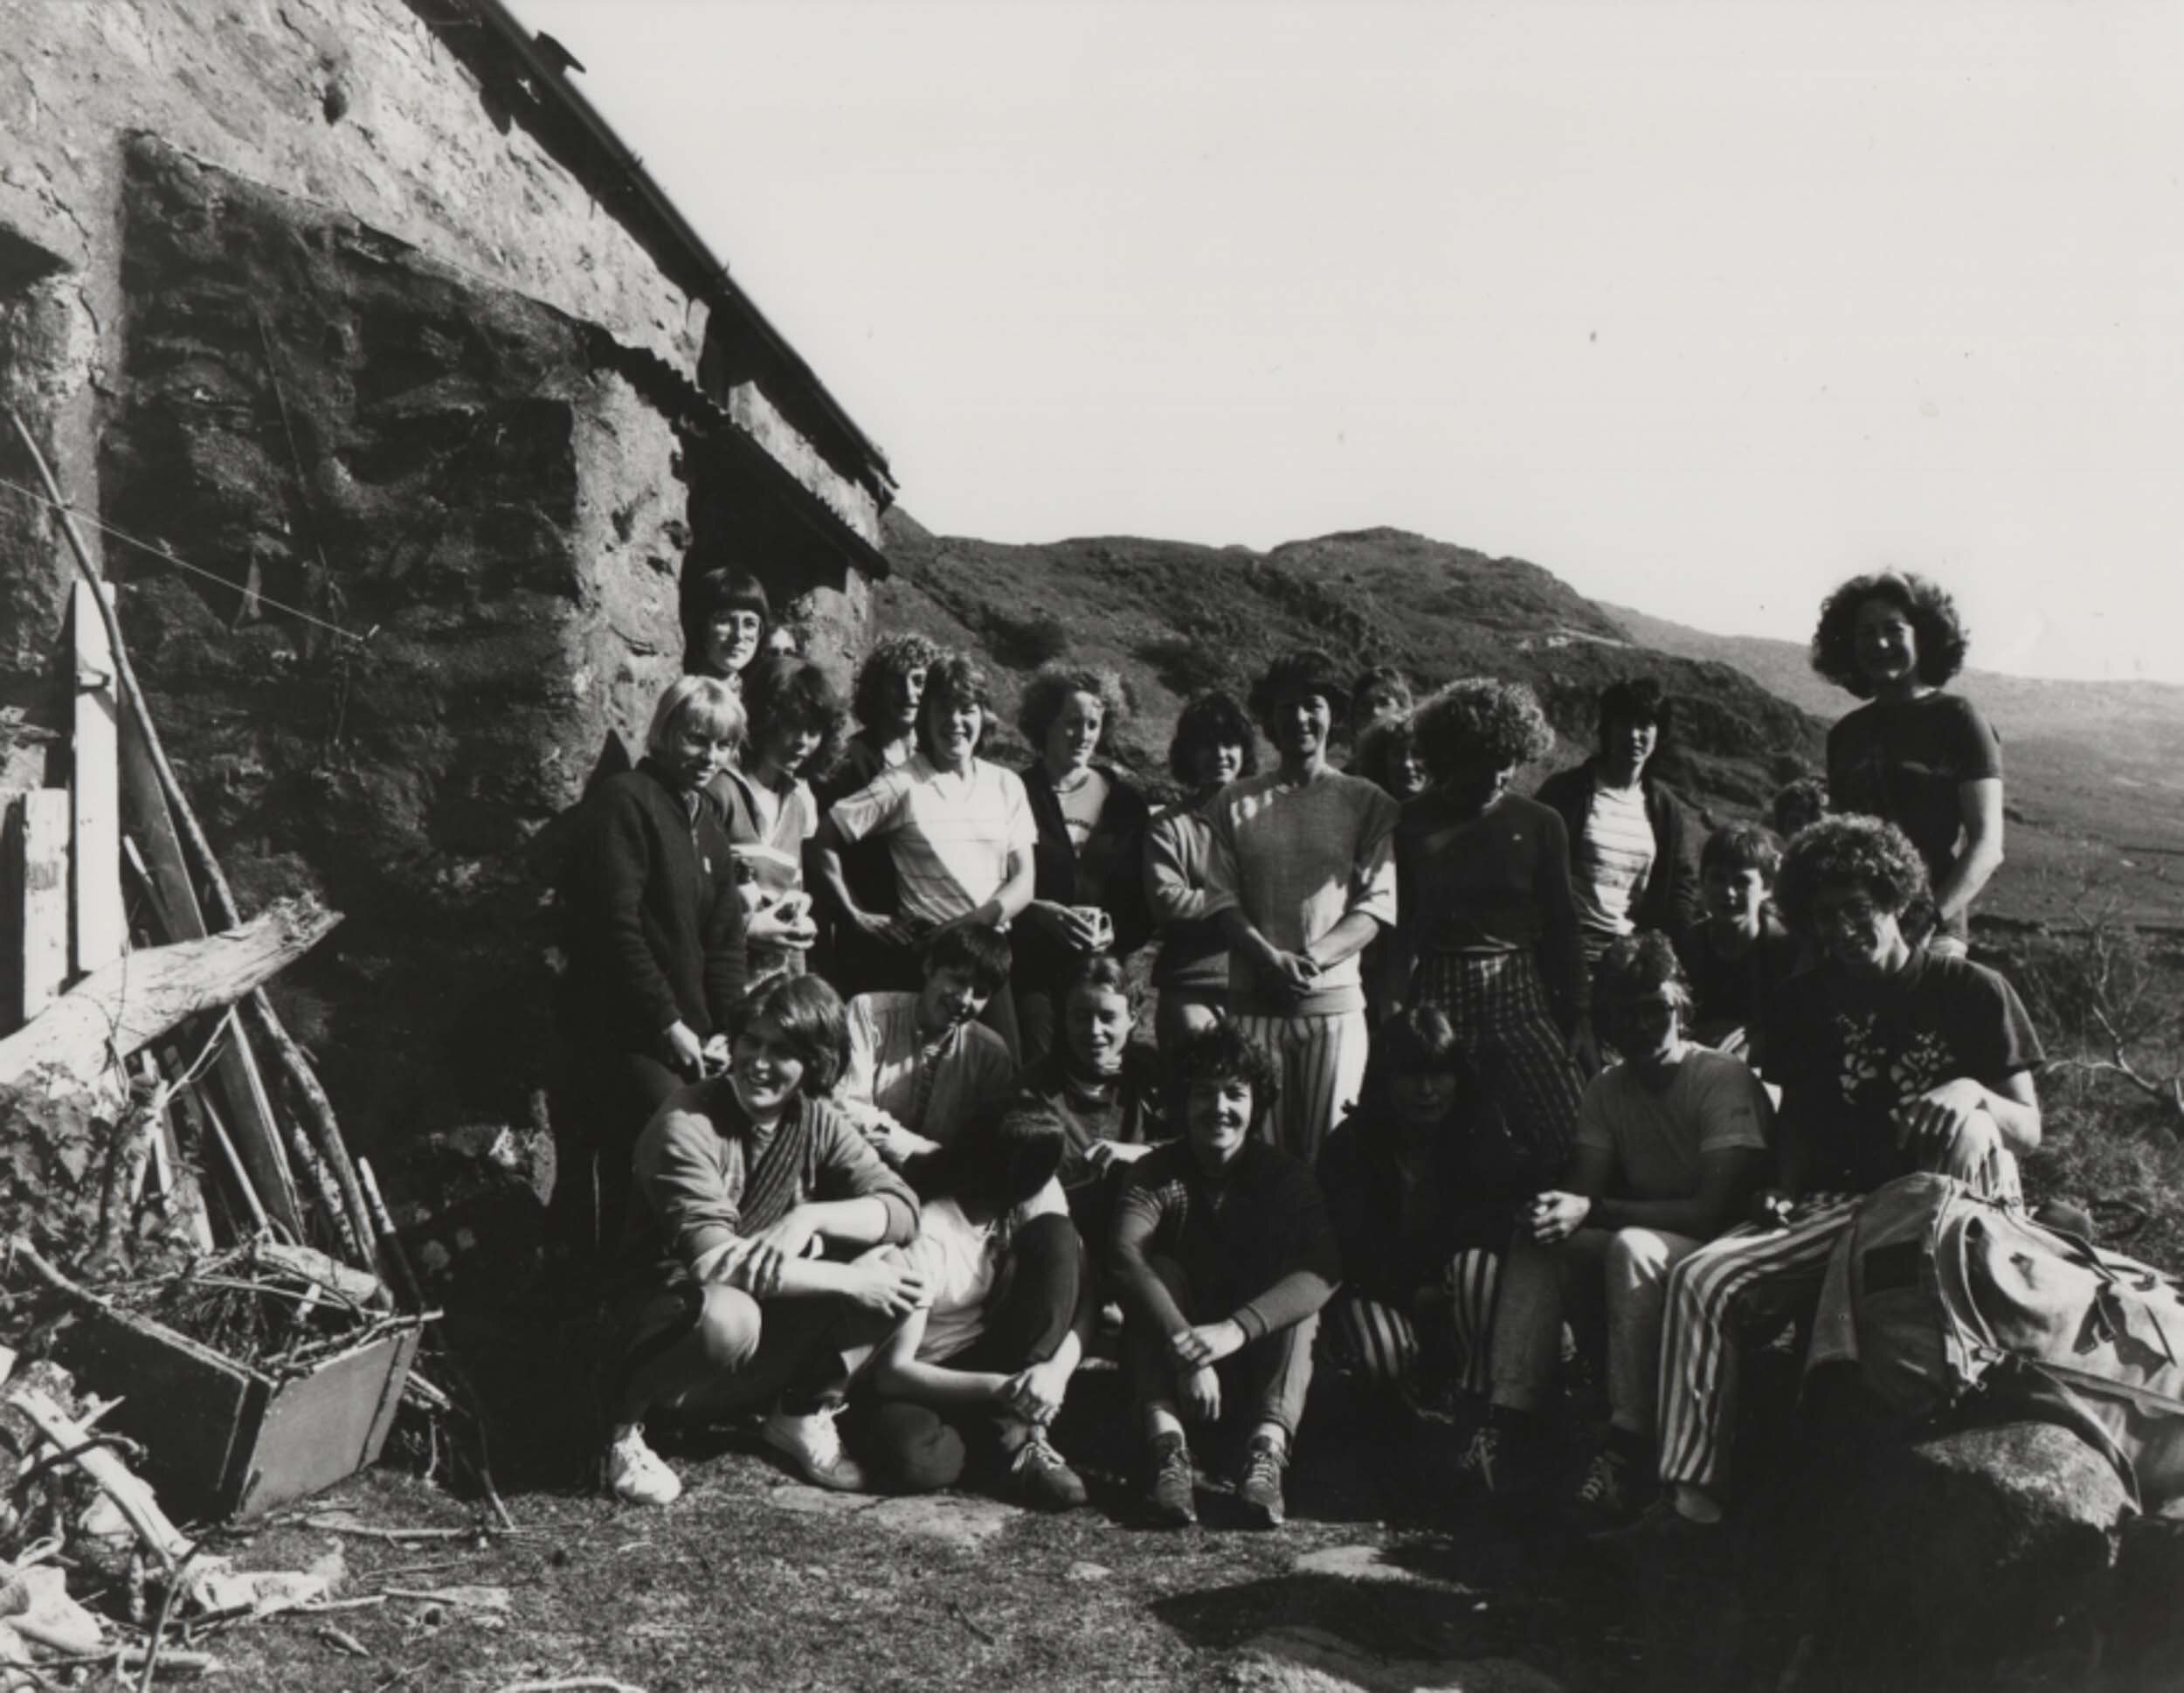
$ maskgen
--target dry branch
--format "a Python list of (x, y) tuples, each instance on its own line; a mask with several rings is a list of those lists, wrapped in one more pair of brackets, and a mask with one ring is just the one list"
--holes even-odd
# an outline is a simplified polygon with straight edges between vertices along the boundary
[(191, 1552), (193, 1544), (164, 1516), (150, 1488), (102, 1445), (93, 1442), (82, 1425), (71, 1420), (51, 1398), (29, 1387), (9, 1393), (7, 1401), (24, 1413), (58, 1452), (72, 1455), (70, 1460), (113, 1499), (145, 1547), (171, 1572)]
[(13, 1087), (35, 1070), (45, 1069), (89, 1089), (105, 1072), (189, 1017), (232, 1004), (304, 954), (337, 924), (341, 917), (307, 898), (279, 902), (243, 927), (211, 937), (131, 953), (99, 970), (55, 1001), (23, 1029), (0, 1041), (0, 1089)]

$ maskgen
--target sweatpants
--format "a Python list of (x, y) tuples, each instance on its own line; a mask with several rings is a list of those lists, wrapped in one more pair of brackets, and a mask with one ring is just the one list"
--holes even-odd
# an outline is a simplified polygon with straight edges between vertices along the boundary
[(1643, 1438), (1652, 1436), (1669, 1271), (1702, 1245), (1697, 1240), (1666, 1231), (1632, 1227), (1618, 1230), (1582, 1228), (1553, 1247), (1522, 1242), (1514, 1246), (1503, 1269), (1491, 1344), (1492, 1404), (1518, 1410), (1536, 1410), (1554, 1379), (1565, 1318), (1579, 1334), (1580, 1344), (1594, 1344), (1604, 1326), (1608, 1397), (1613, 1425)]
[[(1835, 1244), (1850, 1224), (1862, 1194), (1807, 1196), (1784, 1225), (1744, 1225), (1692, 1253), (1670, 1270), (1657, 1399), (1662, 1481), (1716, 1489), (1722, 1484), (1738, 1403), (1742, 1345), (1774, 1331), (1814, 1307)], [(2021, 1198), (2016, 1164), (1988, 1117), (1979, 1116), (1969, 1130), (1929, 1162), (1931, 1169), (1964, 1181), (1978, 1193), (2011, 1201)]]
[[(1037, 1217), (1015, 1233), (999, 1291), (991, 1302), (983, 1331), (966, 1351), (941, 1361), (951, 1370), (1011, 1376), (1054, 1357), (1072, 1329), (1089, 1287), (1085, 1252), (1078, 1233), (1066, 1215)], [(1014, 1416), (1000, 1404), (943, 1409), (909, 1399), (861, 1392), (854, 1386), (843, 1433), (874, 1487), (904, 1494), (950, 1487), (961, 1479), (974, 1451), (989, 1457), (999, 1450)]]
[[(1315, 1311), (1296, 1323), (1253, 1340), (1214, 1366), (1221, 1382), (1223, 1420), (1248, 1425), (1272, 1423), (1281, 1427), (1293, 1446), (1311, 1379), (1313, 1344), (1320, 1314)], [(1176, 1361), (1167, 1338), (1132, 1309), (1125, 1330), (1125, 1351), (1139, 1406), (1165, 1402), (1179, 1409)], [(1213, 1309), (1194, 1298), (1187, 1275), (1175, 1260), (1155, 1254), (1146, 1261), (1192, 1324), (1220, 1321), (1234, 1314), (1229, 1309)]]
[(1247, 1038), (1275, 1058), (1280, 1072), (1279, 1094), (1268, 1129), (1275, 1144), (1308, 1164), (1316, 1164), (1321, 1146), (1335, 1123), (1354, 1109), (1361, 1092), (1370, 1044), (1370, 1026), (1364, 1011), (1317, 1016), (1282, 1017), (1234, 1013), (1232, 1019)]

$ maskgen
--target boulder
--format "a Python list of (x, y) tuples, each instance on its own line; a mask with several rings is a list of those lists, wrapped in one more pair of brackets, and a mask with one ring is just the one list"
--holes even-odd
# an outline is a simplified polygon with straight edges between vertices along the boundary
[(2119, 1693), (2172, 1688), (2177, 1684), (2180, 1664), (2184, 1664), (2184, 1515), (2172, 1509), (2160, 1517), (2131, 1521), (2124, 1526), (2106, 1623), (2108, 1664), (2111, 1686)]
[(1838, 1654), (1882, 1655), (1897, 1676), (1919, 1678), (1929, 1669), (1964, 1674), (1970, 1666), (2032, 1650), (2101, 1607), (2132, 1503), (2114, 1468), (2076, 1434), (2055, 1425), (2026, 1422), (1961, 1430), (1908, 1444), (1866, 1446), (1847, 1485), (1835, 1489), (1823, 1586), (1822, 1639)]

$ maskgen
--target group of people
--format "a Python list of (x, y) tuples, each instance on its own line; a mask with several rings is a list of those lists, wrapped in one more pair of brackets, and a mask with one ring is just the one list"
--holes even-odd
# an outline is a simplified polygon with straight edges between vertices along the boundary
[(878, 641), (845, 705), (819, 667), (769, 647), (771, 608), (755, 578), (727, 571), (693, 586), (688, 672), (660, 699), (640, 764), (587, 796), (569, 874), (568, 1054), (597, 1178), (586, 1225), (608, 1250), (607, 1485), (632, 1503), (666, 1503), (681, 1484), (644, 1436), (646, 1420), (756, 1416), (764, 1441), (820, 1486), (913, 1491), (978, 1478), (1050, 1509), (1086, 1496), (1053, 1431), (1081, 1362), (1112, 1345), (1133, 1385), (1152, 1518), (1195, 1521), (1194, 1431), (1229, 1429), (1239, 1509), (1275, 1525), (1315, 1369), (1338, 1371), (1391, 1415), (1469, 1399), (1478, 1417), (1462, 1469), (1484, 1489), (1527, 1482), (1572, 1335), (1605, 1387), (1608, 1420), (1572, 1504), (1607, 1523), (1650, 1509), (1684, 1524), (1722, 1517), (1743, 1345), (1807, 1314), (1861, 1196), (1901, 1173), (1937, 1169), (2008, 1200), (2040, 1130), (2037, 1037), (2008, 981), (1966, 956), (1966, 914), (2002, 856), (2000, 745), (1973, 705), (1948, 690), (1966, 643), (1947, 594), (1909, 574), (1856, 577), (1822, 606), (1814, 663), (1863, 701), (1829, 734), (1828, 780), (1785, 791), (1775, 819), (1711, 829), (1656, 776), (1675, 704), (1649, 678), (1601, 691), (1594, 753), (1525, 797), (1510, 785), (1555, 740), (1528, 687), (1472, 677), (1420, 699), (1387, 667), (1352, 677), (1317, 649), (1275, 659), (1242, 701), (1217, 690), (1185, 705), (1168, 753), (1180, 798), (1158, 807), (1105, 754), (1128, 710), (1112, 673), (1055, 661), (1023, 687), (1016, 724), (1034, 755), (1020, 771), (981, 757), (995, 702), (980, 666), (912, 634)]

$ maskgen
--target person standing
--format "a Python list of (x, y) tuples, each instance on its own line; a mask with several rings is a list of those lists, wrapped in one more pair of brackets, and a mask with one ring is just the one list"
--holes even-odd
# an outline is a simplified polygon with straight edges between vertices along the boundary
[(1042, 667), (1024, 688), (1018, 715), (1018, 729), (1040, 756), (1020, 771), (1037, 829), (1034, 893), (1017, 929), (1014, 986), (1023, 1062), (1034, 1065), (1053, 1047), (1061, 988), (1081, 960), (1102, 952), (1126, 960), (1151, 933), (1140, 871), (1149, 808), (1142, 792), (1101, 756), (1126, 715), (1120, 679), (1111, 671), (1054, 662)]
[(725, 1066), (731, 1020), (744, 993), (747, 967), (744, 916), (736, 888), (731, 843), (702, 792), (742, 741), (745, 717), (736, 694), (715, 679), (686, 675), (663, 691), (647, 729), (645, 755), (636, 769), (603, 778), (586, 797), (579, 812), (563, 893), (568, 916), (569, 967), (562, 980), (559, 1011), (581, 1137), (571, 1137), (554, 1199), (556, 1233), (578, 1258), (618, 1241), (631, 1180), (631, 1152), (646, 1122), (674, 1090)]
[(1333, 1123), (1356, 1104), (1370, 1042), (1359, 955), (1398, 916), (1393, 841), (1398, 814), (1395, 802), (1372, 783), (1334, 770), (1326, 753), (1349, 700), (1329, 654), (1309, 648), (1275, 660), (1252, 689), (1251, 704), (1280, 760), (1275, 771), (1232, 783), (1213, 802), (1207, 912), (1221, 918), (1229, 942), (1232, 1014), (1240, 1028), (1273, 1055), (1281, 1073), (1280, 1097), (1270, 1129), (1289, 1154), (1310, 1164)]
[(743, 693), (750, 728), (741, 770), (723, 767), (707, 790), (726, 818), (744, 909), (750, 950), (750, 992), (776, 977), (801, 975), (817, 932), (804, 888), (804, 849), (819, 826), (818, 805), (805, 776), (832, 763), (840, 737), (841, 713), (839, 699), (822, 669), (798, 659), (766, 656), (747, 668)]
[[(985, 672), (965, 658), (950, 657), (929, 673), (918, 716), (918, 751), (833, 806), (812, 843), (813, 865), (844, 922), (865, 936), (904, 949), (929, 947), (940, 931), (957, 926), (979, 926), (1006, 932), (1033, 895), (1036, 827), (1022, 780), (1015, 772), (976, 757), (991, 715), (991, 687)], [(891, 915), (859, 906), (843, 875), (842, 852), (867, 839), (885, 839), (892, 855), (898, 889), (898, 910)], [(985, 1019), (1007, 1043), (1013, 1058), (1020, 1054), (1013, 997), (1006, 984), (987, 1003)]]
[(1241, 704), (1226, 691), (1213, 690), (1192, 698), (1178, 715), (1169, 750), (1170, 772), (1188, 790), (1186, 796), (1154, 816), (1145, 833), (1144, 871), (1147, 904), (1162, 929), (1151, 982), (1158, 993), (1155, 1036), (1162, 1051), (1225, 1016), (1228, 1007), (1228, 945), (1221, 920), (1210, 913), (1206, 872), (1212, 852), (1211, 807), (1228, 783), (1257, 773), (1256, 736)]
[(1950, 595), (1930, 579), (1911, 573), (1891, 571), (1855, 577), (1824, 601), (1811, 648), (1814, 670), (1864, 701), (1832, 727), (1828, 738), (1828, 791), (1834, 811), (1877, 817), (1904, 830), (1925, 862), (1932, 887), (1932, 908), (1911, 914), (1911, 936), (1961, 957), (1967, 949), (1969, 909), (2003, 861), (2005, 821), (2001, 750), (1998, 737), (1973, 701), (1944, 689), (1963, 667), (1969, 639)]
[(681, 608), (685, 642), (685, 674), (713, 678), (740, 692), (743, 671), (761, 654), (771, 616), (770, 598), (762, 582), (750, 571), (728, 565), (703, 571), (684, 588)]

